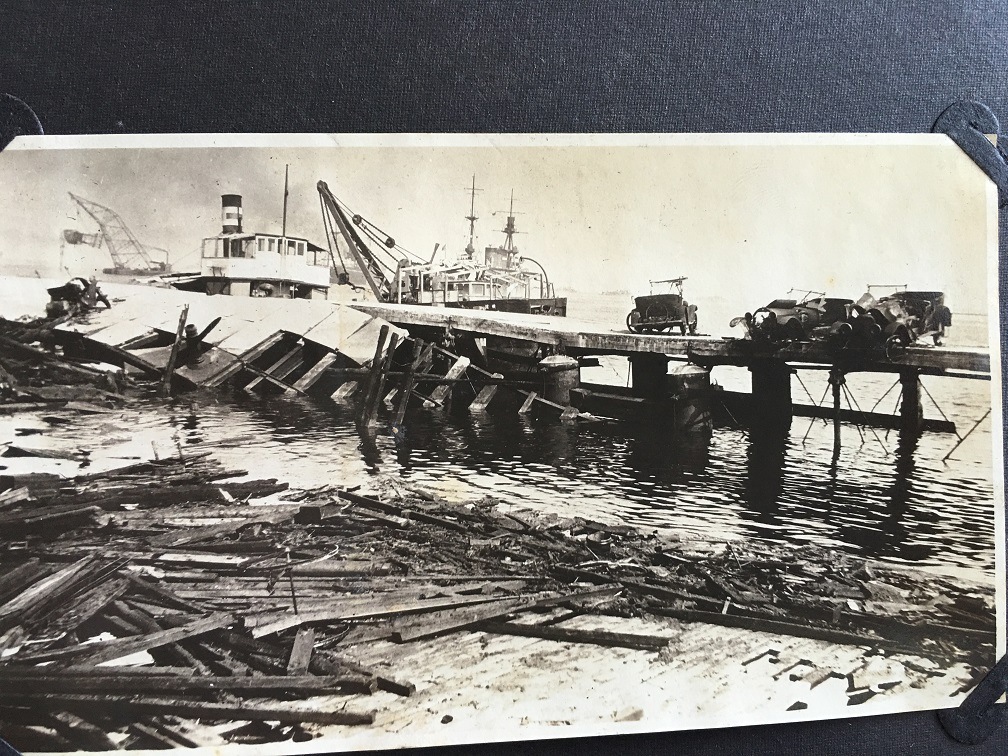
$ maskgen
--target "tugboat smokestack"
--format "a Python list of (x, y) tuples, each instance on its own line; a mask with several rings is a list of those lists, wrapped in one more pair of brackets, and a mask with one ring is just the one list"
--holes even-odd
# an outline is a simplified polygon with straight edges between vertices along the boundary
[(242, 199), (241, 195), (235, 194), (222, 194), (222, 234), (239, 233), (242, 231)]

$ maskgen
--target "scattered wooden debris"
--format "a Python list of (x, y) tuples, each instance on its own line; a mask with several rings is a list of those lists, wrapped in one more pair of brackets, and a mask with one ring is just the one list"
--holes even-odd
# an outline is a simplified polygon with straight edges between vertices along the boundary
[[(257, 723), (218, 731), (226, 741), (264, 743), (292, 737), (311, 738), (319, 724), (366, 725), (375, 720), (367, 699), (380, 691), (410, 697), (417, 687), (353, 661), (353, 650), (380, 640), (406, 644), (461, 631), (525, 636), (567, 643), (644, 650), (664, 659), (675, 659), (678, 622), (699, 622), (830, 640), (865, 648), (864, 664), (856, 668), (817, 667), (807, 659), (783, 659), (774, 645), (758, 649), (742, 664), (747, 672), (800, 681), (811, 691), (831, 679), (846, 680), (850, 706), (939, 674), (942, 664), (963, 663), (979, 667), (993, 657), (994, 624), (993, 595), (812, 547), (695, 546), (617, 525), (505, 511), (489, 498), (459, 506), (398, 481), (379, 481), (379, 491), (367, 494), (331, 486), (281, 495), (287, 486), (275, 480), (234, 480), (245, 471), (227, 470), (207, 454), (189, 454), (66, 479), (36, 475), (0, 479), (0, 728), (53, 751), (89, 747), (176, 747), (193, 745), (190, 719)], [(587, 615), (667, 617), (668, 632), (626, 633), (568, 624)], [(912, 653), (914, 661), (890, 662), (888, 652)]]

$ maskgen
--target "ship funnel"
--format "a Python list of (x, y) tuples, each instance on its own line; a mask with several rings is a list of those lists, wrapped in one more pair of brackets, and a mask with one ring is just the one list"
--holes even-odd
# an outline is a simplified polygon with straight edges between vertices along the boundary
[(242, 199), (241, 195), (235, 194), (223, 194), (221, 199), (222, 203), (222, 234), (239, 233), (242, 231)]

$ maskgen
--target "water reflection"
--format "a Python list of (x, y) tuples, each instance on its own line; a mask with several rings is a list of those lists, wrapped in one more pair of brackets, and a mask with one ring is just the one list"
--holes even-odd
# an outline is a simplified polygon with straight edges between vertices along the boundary
[(746, 453), (747, 459), (747, 473), (744, 484), (745, 500), (750, 513), (760, 522), (770, 522), (775, 518), (783, 484), (787, 445), (789, 436), (788, 430), (778, 426), (767, 426), (756, 424), (750, 429)]
[(397, 438), (390, 432), (391, 413), (381, 410), (378, 423), (366, 429), (357, 425), (353, 408), (296, 397), (254, 397), (238, 391), (231, 400), (192, 399), (161, 405), (160, 410), (139, 409), (105, 434), (136, 428), (166, 444), (198, 444), (211, 449), (225, 462), (263, 477), (281, 477), (297, 486), (362, 483), (377, 473), (403, 476), (423, 485), (475, 498), (490, 494), (523, 506), (717, 538), (751, 536), (790, 543), (807, 541), (880, 559), (959, 568), (978, 573), (993, 566), (992, 485), (975, 462), (937, 463), (948, 443), (944, 437), (900, 438), (887, 454), (869, 435), (863, 445), (853, 427), (845, 426), (840, 455), (834, 455), (832, 426), (816, 422), (802, 444), (805, 426), (788, 431), (719, 429), (708, 439), (673, 438), (655, 429), (599, 423), (564, 424), (548, 418), (522, 419), (510, 408), (470, 414), (410, 407)]

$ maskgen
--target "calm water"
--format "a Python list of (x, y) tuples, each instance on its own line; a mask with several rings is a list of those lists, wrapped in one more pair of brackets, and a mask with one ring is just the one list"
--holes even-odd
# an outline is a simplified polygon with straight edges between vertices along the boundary
[[(75, 429), (51, 426), (37, 415), (0, 418), (0, 441), (91, 452), (91, 469), (190, 446), (209, 448), (227, 465), (246, 469), (256, 477), (278, 477), (298, 486), (365, 483), (377, 476), (397, 476), (452, 497), (469, 498), (490, 494), (513, 504), (566, 515), (579, 515), (715, 540), (749, 538), (833, 547), (871, 558), (909, 564), (989, 582), (994, 555), (990, 420), (985, 421), (946, 464), (940, 461), (957, 440), (952, 434), (925, 434), (913, 448), (902, 448), (895, 432), (864, 430), (864, 442), (854, 426), (844, 426), (841, 454), (834, 460), (831, 425), (796, 416), (787, 439), (754, 438), (740, 429), (716, 429), (709, 443), (685, 448), (649, 431), (599, 423), (566, 424), (528, 420), (497, 408), (482, 416), (416, 408), (407, 414), (405, 440), (397, 446), (383, 421), (372, 436), (359, 436), (349, 409), (301, 398), (253, 397), (241, 392), (240, 396), (200, 396), (122, 410)], [(989, 382), (926, 378), (923, 383), (945, 413), (965, 433), (989, 406)], [(629, 306), (629, 297), (609, 296), (591, 310), (572, 296), (570, 314), (618, 327)], [(861, 407), (868, 410), (893, 382), (887, 376), (850, 376), (848, 385)], [(950, 343), (986, 343), (983, 317), (959, 316)], [(585, 380), (626, 383), (626, 359), (613, 359), (585, 373)], [(730, 389), (748, 386), (746, 371), (726, 369), (714, 371), (714, 378)], [(806, 371), (801, 378), (818, 401), (825, 387), (826, 373)], [(38, 469), (39, 460), (0, 458), (9, 473)], [(700, 330), (728, 333), (726, 312), (718, 329), (713, 316)], [(898, 387), (875, 410), (893, 412)], [(66, 475), (78, 470), (77, 462), (52, 464)], [(925, 416), (941, 417), (925, 395)], [(796, 379), (792, 396), (808, 401)]]

